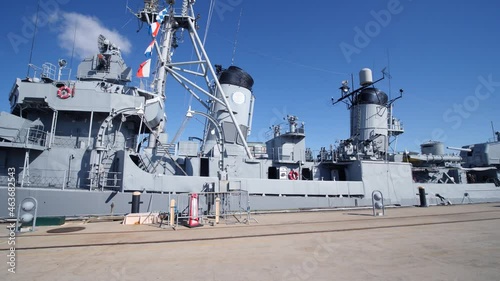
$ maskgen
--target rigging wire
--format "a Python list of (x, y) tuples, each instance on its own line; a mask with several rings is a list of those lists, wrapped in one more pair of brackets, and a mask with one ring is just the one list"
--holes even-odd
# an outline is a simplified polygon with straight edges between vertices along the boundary
[(72, 69), (72, 65), (74, 56), (75, 48), (76, 39), (77, 27), (77, 21), (79, 20), (75, 21), (74, 34), (73, 42), (72, 51), (70, 62), (70, 69)]
[(388, 48), (387, 51), (387, 62), (388, 64), (387, 69), (387, 73), (385, 73), (383, 74), (388, 76), (388, 80), (389, 96), (389, 100), (393, 99), (392, 98), (392, 94), (391, 79), (392, 78), (390, 74), (391, 70), (390, 69), (390, 54)]
[[(205, 46), (208, 35), (209, 27), (210, 27), (213, 16), (216, 0), (211, 0), (208, 13), (206, 25), (204, 33), (203, 42), (202, 40), (203, 49)], [(193, 96), (191, 95), (189, 95), (188, 106), (191, 106), (192, 104)], [(191, 60), (194, 55), (194, 50), (192, 50), (191, 58)], [(200, 65), (198, 65), (197, 70), (198, 73), (200, 70)]]
[[(206, 27), (203, 42), (202, 41), (203, 46), (201, 47), (205, 48), (207, 36), (208, 36), (209, 27), (210, 27), (213, 16), (213, 12), (215, 7), (216, 1), (217, 0), (211, 0), (211, 1), (208, 14)], [(208, 119), (205, 119), (203, 134), (203, 138), (202, 145), (200, 148), (202, 150), (205, 145), (204, 143), (207, 138), (208, 134), (208, 130), (210, 127)], [(192, 101), (193, 97), (191, 94), (190, 97), (189, 106), (191, 106)], [(199, 69), (200, 65), (198, 65), (198, 71), (199, 73)], [(217, 77), (214, 78), (217, 79)]]
[[(214, 8), (215, 8), (216, 0), (211, 0), (209, 7), (208, 15), (203, 38), (202, 42), (202, 46), (204, 49), (207, 39), (209, 30), (213, 16)], [(171, 139), (171, 143), (174, 143), (180, 136), (184, 131), (190, 118), (186, 117), (185, 117), (182, 122), (176, 134), (172, 140)], [(187, 103), (189, 108), (190, 107), (191, 107), (193, 99), (193, 95), (189, 94), (189, 98)], [(194, 50), (192, 50), (191, 55), (191, 61), (193, 58), (194, 54)], [(197, 66), (197, 72), (201, 71), (200, 70), (200, 65)]]
[(204, 34), (203, 43), (202, 41), (204, 47), (207, 39), (209, 28), (210, 27), (212, 18), (215, 5), (215, 0), (211, 0), (210, 7), (209, 5), (209, 9), (206, 26)]
[[(254, 48), (250, 48), (244, 45), (239, 45), (239, 50), (249, 55), (256, 56), (261, 58), (268, 59), (279, 62), (281, 62), (303, 68), (335, 75), (340, 75), (344, 76), (349, 74), (348, 73), (342, 72), (333, 71), (319, 67), (302, 63), (297, 61), (290, 60), (283, 57), (277, 56), (267, 53), (265, 53), (259, 50)], [(226, 37), (223, 37), (218, 34), (214, 35), (219, 36), (220, 40), (223, 40), (227, 42), (234, 42)]]
[(28, 68), (27, 73), (27, 77), (29, 77), (30, 67), (30, 66), (32, 62), (32, 58), (34, 47), (35, 41), (38, 25), (38, 19), (40, 7), (40, 0), (38, 0), (37, 7), (37, 9), (35, 21), (35, 27), (33, 35), (32, 43), (30, 53)]
[(237, 30), (235, 36), (234, 44), (233, 48), (233, 52), (232, 56), (231, 65), (234, 65), (234, 63), (236, 52), (237, 45), (239, 32), (240, 30), (241, 21), (243, 10), (243, 6), (240, 11), (240, 13), (238, 21)]
[(121, 27), (122, 29), (131, 22), (134, 18), (133, 17), (129, 17), (131, 18)]

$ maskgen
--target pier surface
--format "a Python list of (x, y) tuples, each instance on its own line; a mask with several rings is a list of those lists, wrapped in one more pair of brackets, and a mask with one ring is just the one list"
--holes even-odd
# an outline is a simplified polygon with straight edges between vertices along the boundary
[[(8, 272), (7, 256), (9, 252), (7, 224), (0, 224), (0, 253), (3, 261), (0, 266), (2, 280), (232, 280), (456, 280), (500, 280), (500, 203), (444, 206), (395, 208), (387, 209), (385, 216), (371, 216), (372, 210), (364, 209), (288, 213), (253, 214), (249, 224), (228, 224), (224, 221), (214, 227), (207, 223), (203, 227), (193, 228), (179, 227), (175, 230), (157, 225), (122, 225), (119, 221), (99, 222), (71, 221), (62, 226), (38, 227), (35, 232), (19, 233), (16, 237), (16, 250), (15, 273)], [(49, 233), (53, 230), (67, 227), (80, 227), (85, 229), (67, 233)]]

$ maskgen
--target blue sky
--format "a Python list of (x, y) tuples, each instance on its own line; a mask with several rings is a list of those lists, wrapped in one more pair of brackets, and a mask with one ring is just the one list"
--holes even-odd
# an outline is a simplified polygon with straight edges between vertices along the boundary
[[(421, 142), (432, 140), (444, 141), (446, 145), (457, 146), (485, 141), (492, 138), (491, 121), (500, 130), (498, 107), (500, 103), (500, 19), (497, 14), (500, 9), (500, 3), (494, 0), (472, 1), (389, 0), (311, 1), (217, 0), (207, 39), (206, 48), (213, 63), (229, 66), (233, 58), (233, 42), (237, 39), (234, 64), (246, 70), (255, 79), (254, 92), (256, 99), (251, 141), (267, 141), (270, 125), (283, 122), (282, 118), (288, 114), (296, 115), (306, 124), (307, 146), (315, 150), (349, 137), (349, 114), (343, 103), (332, 106), (330, 100), (339, 96), (338, 88), (342, 80), (358, 80), (358, 71), (364, 67), (372, 68), (375, 78), (380, 77), (380, 70), (388, 66), (392, 79), (380, 82), (378, 87), (395, 97), (401, 87), (405, 90), (404, 98), (396, 102), (393, 114), (405, 124), (405, 133), (398, 140), (398, 150), (418, 150)], [(59, 58), (65, 58), (72, 66), (74, 73), (81, 58), (96, 51), (96, 36), (101, 32), (122, 48), (124, 59), (135, 71), (144, 58), (143, 52), (150, 40), (145, 27), (138, 32), (138, 24), (133, 15), (126, 11), (127, 0), (87, 1), (65, 0), (40, 0), (48, 7), (39, 14), (41, 21), (35, 41), (32, 63), (39, 65), (47, 61), (55, 64)], [(0, 51), (4, 64), (2, 71), (0, 110), (8, 112), (8, 93), (17, 77), (25, 77), (31, 49), (30, 22), (36, 14), (37, 0), (10, 2), (9, 12), (4, 15), (0, 33), (3, 37)], [(167, 93), (167, 130), (172, 137), (183, 119), (190, 100), (188, 94), (177, 86), (173, 80), (168, 80)], [(198, 0), (194, 10), (201, 15), (199, 33), (203, 38), (210, 1)], [(201, 135), (203, 119), (196, 119), (188, 124), (182, 138)], [(192, 54), (189, 39), (185, 37), (173, 59), (190, 59)], [(128, 7), (137, 10), (143, 1), (128, 0)], [(77, 47), (71, 61), (76, 22)], [(241, 28), (236, 33), (239, 19)], [(202, 109), (193, 102), (193, 108)], [(140, 81), (134, 77), (135, 85)]]

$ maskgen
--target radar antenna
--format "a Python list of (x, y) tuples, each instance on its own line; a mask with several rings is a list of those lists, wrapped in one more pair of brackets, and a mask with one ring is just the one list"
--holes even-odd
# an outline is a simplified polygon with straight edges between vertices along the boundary
[(114, 53), (119, 55), (119, 48), (114, 44), (109, 41), (106, 37), (101, 34), (100, 34), (98, 38), (98, 43), (97, 41), (99, 52), (103, 54), (108, 53)]
[(101, 34), (100, 34), (98, 38), (98, 43), (97, 41), (99, 52), (101, 53), (105, 53), (107, 50), (107, 44), (109, 44), (109, 42), (106, 38), (106, 37)]

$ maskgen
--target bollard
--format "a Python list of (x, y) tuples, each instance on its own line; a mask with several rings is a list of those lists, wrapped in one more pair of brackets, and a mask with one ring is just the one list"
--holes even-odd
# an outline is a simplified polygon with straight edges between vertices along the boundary
[(133, 192), (131, 206), (131, 213), (139, 213), (140, 207), (140, 200), (141, 192), (135, 191), (137, 192)]
[(215, 200), (215, 210), (216, 208), (215, 213), (216, 211), (215, 218), (215, 223), (217, 224), (219, 223), (220, 211), (220, 199), (218, 196)]
[[(31, 227), (29, 231), (35, 231), (36, 222), (38, 205), (37, 200), (33, 197), (24, 198), (18, 208), (15, 232), (21, 232), (23, 224), (31, 223)], [(10, 239), (9, 244), (10, 246)]]
[(175, 199), (171, 199), (170, 204), (170, 225), (173, 226), (175, 221)]
[(423, 187), (418, 187), (419, 191), (418, 196), (419, 194), (420, 203), (420, 207), (428, 207), (427, 203), (426, 196), (425, 188)]
[[(373, 216), (384, 216), (385, 214), (385, 209), (384, 200), (382, 192), (378, 190), (374, 190), (372, 193), (372, 200)], [(379, 211), (380, 209), (382, 212), (381, 214)]]

